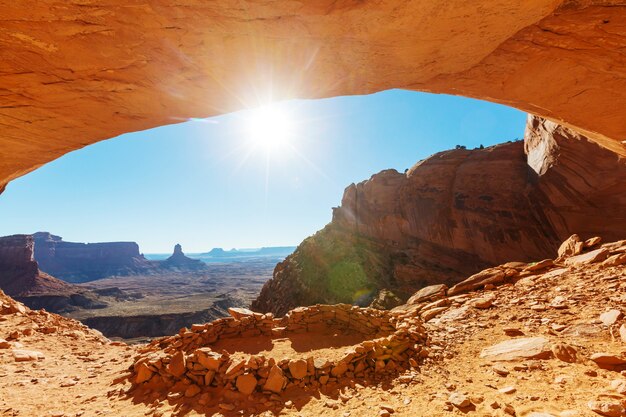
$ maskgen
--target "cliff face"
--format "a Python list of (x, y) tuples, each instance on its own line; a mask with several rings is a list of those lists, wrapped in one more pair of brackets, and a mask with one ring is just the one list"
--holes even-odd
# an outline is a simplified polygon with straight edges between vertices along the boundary
[(37, 263), (33, 257), (33, 247), (34, 245), (32, 237), (28, 235), (14, 235), (12, 236), (0, 237), (0, 288), (7, 294), (13, 297), (19, 297), (32, 296), (42, 294), (64, 295), (75, 290), (72, 286), (47, 274), (40, 271)]
[(616, 154), (604, 149), (573, 131), (536, 117), (529, 117), (524, 142), (509, 143), (478, 150), (459, 149), (438, 153), (418, 163), (404, 175), (390, 169), (375, 175), (369, 180), (347, 188), (339, 208), (334, 209), (332, 222), (321, 231), (304, 241), (293, 254), (276, 267), (273, 278), (264, 287), (252, 308), (282, 314), (292, 307), (317, 303), (353, 302), (367, 304), (380, 288), (386, 288), (405, 298), (423, 286), (436, 283), (451, 284), (483, 268), (512, 260), (533, 261), (554, 256), (554, 248), (573, 232), (588, 237), (598, 235), (608, 240), (618, 240), (626, 229), (626, 196), (616, 191), (626, 189), (626, 165)]
[(395, 88), (464, 95), (502, 103), (578, 127), (606, 147), (626, 155), (624, 113), (626, 106), (626, 59), (622, 49), (626, 41), (626, 6), (619, 0), (530, 0), (519, 2), (497, 0), (459, 1), (366, 1), (346, 0), (248, 2), (245, 7), (233, 0), (210, 2), (190, 0), (178, 5), (116, 0), (86, 6), (81, 2), (69, 2), (59, 8), (56, 0), (41, 0), (24, 7), (20, 2), (4, 3), (0, 20), (0, 72), (3, 90), (0, 111), (0, 190), (9, 181), (68, 152), (103, 139), (195, 117), (205, 117), (260, 104), (257, 97), (290, 98), (312, 98), (369, 93)]
[(116, 275), (125, 275), (139, 273), (147, 273), (156, 268), (158, 264), (147, 260), (140, 254), (138, 245), (134, 242), (79, 243), (65, 242), (59, 237), (46, 232), (41, 232), (33, 234), (35, 245), (34, 256), (43, 271), (70, 282), (84, 282)]

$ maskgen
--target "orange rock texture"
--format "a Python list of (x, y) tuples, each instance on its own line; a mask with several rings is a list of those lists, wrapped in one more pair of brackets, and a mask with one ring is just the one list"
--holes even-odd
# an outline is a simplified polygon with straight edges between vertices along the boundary
[(283, 314), (294, 306), (339, 302), (367, 304), (380, 289), (390, 289), (403, 300), (424, 286), (443, 283), (452, 285), (464, 277), (487, 267), (510, 261), (532, 262), (556, 256), (555, 247), (574, 232), (584, 239), (600, 236), (606, 240), (618, 240), (626, 228), (626, 198), (620, 190), (626, 189), (626, 164), (615, 154), (571, 130), (532, 115), (528, 120), (524, 142), (513, 142), (476, 150), (459, 149), (441, 152), (419, 162), (404, 174), (391, 169), (373, 175), (369, 180), (346, 187), (340, 208), (334, 209), (332, 222), (319, 232), (303, 241), (295, 252), (277, 266), (272, 279), (266, 283), (252, 306), (259, 311)]
[(257, 105), (269, 99), (300, 97), (314, 98), (350, 94), (365, 94), (392, 88), (400, 88), (465, 95), (511, 105), (579, 129), (589, 137), (616, 152), (626, 156), (623, 110), (626, 106), (626, 57), (621, 50), (626, 42), (626, 5), (617, 0), (531, 0), (520, 2), (500, 0), (460, 1), (375, 1), (342, 0), (250, 2), (185, 0), (174, 3), (163, 1), (112, 0), (107, 2), (42, 0), (38, 2), (19, 0), (1, 5), (0, 28), (0, 190), (9, 181), (74, 149), (124, 133), (182, 121), (192, 117), (205, 117)]

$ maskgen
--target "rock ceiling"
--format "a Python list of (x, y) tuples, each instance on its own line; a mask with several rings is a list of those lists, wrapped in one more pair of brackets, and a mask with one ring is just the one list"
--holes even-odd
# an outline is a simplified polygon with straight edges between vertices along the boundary
[(607, 148), (626, 156), (626, 32), (626, 1), (505, 0), (318, 0), (314, 1), (154, 0), (42, 0), (37, 2), (1, 0), (0, 19), (0, 190), (9, 181), (66, 153), (92, 143), (127, 132), (183, 121), (191, 117), (205, 117), (257, 105), (267, 100), (296, 97), (314, 98), (367, 93), (396, 88), (462, 95), (510, 105), (576, 128)]

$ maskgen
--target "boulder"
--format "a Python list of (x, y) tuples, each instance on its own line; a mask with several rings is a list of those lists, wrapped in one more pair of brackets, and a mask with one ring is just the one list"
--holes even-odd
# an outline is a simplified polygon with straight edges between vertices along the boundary
[(306, 360), (301, 359), (299, 360), (291, 360), (288, 365), (288, 367), (292, 376), (297, 379), (303, 379), (307, 374), (308, 365)]
[(445, 297), (448, 286), (444, 284), (437, 284), (435, 285), (428, 286), (421, 289), (415, 293), (407, 300), (406, 304), (410, 305), (417, 304), (425, 302), (434, 301)]
[(138, 384), (140, 384), (149, 380), (150, 380), (154, 373), (153, 372), (148, 366), (145, 362), (140, 364), (139, 365), (136, 370), (135, 369), (136, 373), (135, 382)]
[(493, 361), (512, 361), (528, 359), (548, 359), (552, 354), (548, 340), (542, 337), (534, 337), (530, 338), (522, 338), (507, 340), (482, 350), (479, 357)]
[(559, 258), (568, 257), (580, 254), (582, 251), (584, 246), (584, 242), (582, 242), (580, 238), (577, 234), (573, 234), (561, 244), (558, 250), (558, 254)]
[(200, 348), (195, 351), (195, 353), (198, 363), (199, 363), (209, 370), (217, 371), (223, 362), (222, 355), (218, 353), (213, 351), (209, 348)]
[(476, 308), (481, 309), (485, 309), (490, 308), (493, 304), (495, 297), (491, 296), (492, 297), (487, 296), (483, 297), (476, 298), (470, 301), (470, 305)]
[(531, 264), (524, 268), (524, 271), (532, 272), (537, 271), (551, 267), (554, 265), (554, 261), (551, 259), (544, 259), (544, 260)]
[(190, 384), (187, 388), (184, 393), (184, 397), (191, 398), (199, 394), (202, 390), (199, 386), (195, 384)]
[(604, 325), (609, 326), (613, 325), (614, 324), (620, 319), (623, 317), (623, 313), (620, 311), (615, 309), (611, 309), (611, 310), (605, 312), (600, 315), (600, 319)]
[(564, 343), (557, 343), (551, 346), (551, 350), (555, 357), (560, 360), (565, 362), (572, 363), (576, 362), (577, 356), (577, 350), (572, 346), (568, 345)]
[(17, 362), (36, 361), (45, 359), (45, 355), (39, 351), (16, 349), (12, 351), (14, 360)]
[(504, 282), (506, 277), (505, 271), (499, 268), (489, 268), (471, 276), (465, 280), (460, 282), (452, 287), (448, 291), (448, 296), (452, 296), (458, 294), (476, 290), (479, 289), (488, 284), (499, 284)]
[(461, 393), (457, 392), (454, 392), (449, 395), (448, 401), (454, 406), (458, 408), (466, 408), (470, 406), (471, 402), (469, 398), (465, 395)]
[(246, 395), (250, 395), (255, 391), (257, 384), (257, 380), (255, 376), (251, 374), (245, 374), (237, 377), (236, 384), (237, 389), (241, 392)]
[(605, 366), (612, 367), (617, 366), (626, 365), (626, 359), (609, 353), (595, 353), (589, 358), (601, 367)]
[(611, 388), (618, 392), (618, 393), (622, 395), (626, 395), (626, 379), (618, 379), (611, 381)]
[(565, 264), (571, 266), (576, 266), (589, 264), (599, 262), (605, 260), (608, 256), (610, 252), (605, 248), (600, 248), (586, 253), (571, 257), (565, 260)]
[(607, 267), (618, 266), (626, 264), (626, 252), (622, 253), (620, 253), (612, 255), (602, 262), (602, 265)]
[(339, 377), (341, 376), (348, 371), (348, 364), (344, 361), (340, 361), (336, 366), (332, 368), (331, 373), (331, 375), (335, 377)]
[(169, 363), (167, 367), (167, 371), (172, 375), (176, 377), (181, 377), (186, 371), (186, 359), (184, 353), (181, 351), (177, 351), (171, 358)]
[(584, 243), (584, 248), (591, 248), (596, 246), (602, 242), (602, 238), (598, 236), (587, 239)]
[(244, 317), (250, 317), (254, 316), (254, 312), (250, 310), (245, 308), (241, 308), (231, 307), (232, 308), (228, 308), (228, 313), (234, 318), (238, 320), (239, 320)]
[(276, 393), (280, 393), (282, 391), (286, 381), (282, 371), (278, 366), (274, 365), (270, 369), (268, 377), (263, 387), (263, 390), (272, 392)]
[(620, 403), (616, 402), (613, 403), (604, 401), (589, 401), (588, 404), (589, 409), (603, 416), (610, 417), (623, 417), (626, 412), (624, 408)]

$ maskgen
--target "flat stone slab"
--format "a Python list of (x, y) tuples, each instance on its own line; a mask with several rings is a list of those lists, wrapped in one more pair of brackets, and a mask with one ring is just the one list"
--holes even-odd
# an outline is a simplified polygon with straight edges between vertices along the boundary
[(596, 353), (591, 355), (590, 359), (596, 363), (601, 366), (617, 366), (626, 365), (626, 359), (612, 354), (606, 353)]
[(480, 357), (494, 361), (511, 361), (529, 359), (544, 359), (548, 358), (552, 355), (549, 341), (542, 337), (534, 337), (530, 338), (521, 338), (508, 340), (484, 349), (481, 352)]
[(438, 284), (425, 287), (416, 292), (413, 296), (410, 297), (406, 304), (415, 304), (423, 302), (428, 301), (439, 299), (445, 297), (448, 286), (444, 284)]
[(620, 319), (623, 317), (623, 313), (621, 311), (614, 309), (602, 313), (600, 316), (600, 320), (605, 324), (603, 325), (610, 326), (614, 324)]
[(13, 356), (16, 362), (37, 361), (45, 358), (44, 354), (38, 351), (26, 350), (12, 350)]
[(565, 264), (574, 266), (594, 263), (605, 260), (609, 256), (609, 252), (606, 248), (601, 248), (590, 252), (575, 256), (569, 258), (565, 260)]
[(228, 311), (231, 316), (236, 319), (239, 320), (244, 317), (249, 317), (254, 315), (254, 312), (248, 309), (244, 308), (230, 307), (232, 308), (228, 308)]

